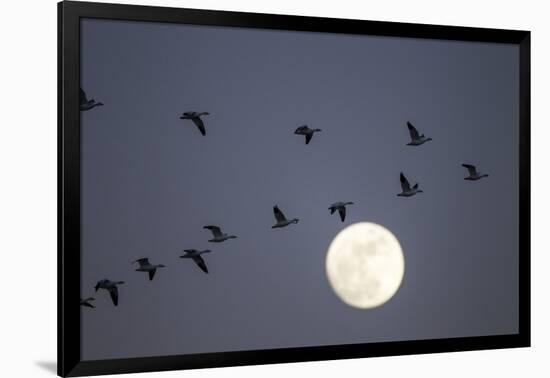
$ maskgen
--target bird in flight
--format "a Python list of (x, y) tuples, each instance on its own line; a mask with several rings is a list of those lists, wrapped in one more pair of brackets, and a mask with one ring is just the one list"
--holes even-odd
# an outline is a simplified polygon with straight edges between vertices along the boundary
[(205, 126), (203, 121), (200, 117), (205, 115), (209, 115), (209, 113), (207, 112), (184, 112), (182, 116), (180, 116), (180, 119), (190, 119), (197, 127), (202, 135), (204, 136), (206, 135), (206, 131)]
[(470, 176), (465, 177), (464, 180), (475, 181), (476, 181), (489, 176), (488, 174), (483, 174), (479, 173), (474, 165), (468, 164), (462, 164), (463, 167), (467, 168), (469, 175)]
[(210, 250), (204, 250), (200, 251), (195, 249), (188, 249), (183, 251), (186, 253), (179, 258), (188, 258), (192, 259), (195, 263), (203, 272), (208, 273), (208, 269), (204, 260), (202, 256), (201, 255), (206, 253), (210, 253), (212, 251)]
[(148, 258), (141, 258), (137, 260), (132, 263), (139, 263), (139, 267), (135, 270), (141, 272), (148, 272), (150, 282), (151, 281), (152, 281), (155, 275), (157, 268), (162, 268), (166, 267), (162, 264), (154, 265), (150, 263)]
[(211, 231), (213, 235), (213, 239), (207, 240), (210, 242), (221, 242), (225, 241), (229, 239), (234, 239), (238, 237), (234, 235), (229, 235), (221, 231), (220, 227), (212, 225), (202, 227)]
[(290, 220), (287, 219), (283, 213), (279, 208), (276, 204), (273, 208), (274, 215), (276, 220), (276, 224), (271, 227), (274, 228), (280, 228), (285, 227), (291, 224), (296, 224), (300, 221), (299, 220), (298, 218), (294, 218)]
[(85, 307), (94, 308), (96, 307), (91, 303), (90, 302), (95, 300), (96, 299), (92, 297), (88, 297), (90, 298), (82, 299), (80, 301), (80, 305)]
[(431, 139), (433, 138), (427, 137), (423, 134), (420, 135), (417, 129), (409, 122), (407, 122), (407, 126), (410, 134), (411, 142), (406, 145), (413, 146), (418, 146), (423, 144), (428, 141), (429, 141), (433, 140)]
[(103, 289), (108, 291), (112, 300), (114, 305), (117, 306), (118, 304), (118, 290), (117, 285), (122, 284), (124, 284), (124, 281), (111, 281), (107, 279), (102, 279), (96, 284), (95, 289), (96, 293), (99, 289)]
[(321, 132), (322, 130), (317, 128), (315, 129), (310, 128), (306, 125), (304, 125), (299, 127), (295, 130), (294, 134), (300, 135), (304, 135), (305, 137), (305, 143), (307, 146), (311, 140), (315, 132)]
[(351, 202), (337, 202), (332, 204), (329, 208), (331, 215), (336, 211), (338, 211), (340, 216), (341, 221), (344, 222), (346, 215), (346, 206), (348, 205), (352, 205), (355, 203)]
[(82, 111), (86, 111), (98, 106), (103, 106), (103, 103), (99, 102), (97, 102), (93, 99), (88, 100), (85, 92), (80, 88), (80, 110)]
[(412, 196), (418, 193), (422, 193), (423, 191), (419, 189), (419, 186), (417, 182), (411, 189), (409, 182), (402, 172), (401, 174), (400, 172), (400, 181), (402, 189), (401, 193), (397, 194), (397, 196), (408, 197)]

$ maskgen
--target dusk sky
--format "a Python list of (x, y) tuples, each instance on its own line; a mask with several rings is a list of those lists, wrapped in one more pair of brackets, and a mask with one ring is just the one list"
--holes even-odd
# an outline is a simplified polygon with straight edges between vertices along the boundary
[[(518, 142), (519, 58), (517, 45), (334, 34), (84, 19), (81, 23), (81, 87), (104, 106), (81, 113), (82, 196), (81, 201), (82, 297), (96, 296), (95, 309), (82, 308), (82, 356), (85, 360), (488, 335), (518, 333)], [(375, 222), (392, 231), (402, 245), (406, 272), (400, 288), (391, 300), (375, 309), (361, 310), (346, 305), (333, 293), (325, 274), (325, 256), (330, 242), (344, 226), (363, 221)], [(97, 281), (104, 278), (126, 281), (119, 289), (119, 306), (114, 307), (106, 291), (93, 292)], [(186, 248), (213, 250), (205, 258), (210, 274), (204, 274), (191, 260), (178, 258)], [(165, 265), (152, 282), (130, 262), (143, 257)], [(400, 171), (425, 191), (410, 198), (398, 198)], [(212, 235), (201, 227), (212, 223), (239, 237), (219, 244), (206, 242)], [(191, 121), (178, 119), (183, 111), (205, 111), (206, 136), (202, 136)], [(300, 218), (299, 224), (275, 230), (272, 208), (277, 203), (289, 218)], [(419, 147), (409, 147), (408, 120), (433, 140)], [(329, 213), (328, 206), (335, 201), (352, 201), (345, 223)], [(468, 175), (461, 163), (472, 163), (491, 176), (476, 182), (462, 180)], [(294, 130), (303, 124), (322, 129), (307, 146)]]

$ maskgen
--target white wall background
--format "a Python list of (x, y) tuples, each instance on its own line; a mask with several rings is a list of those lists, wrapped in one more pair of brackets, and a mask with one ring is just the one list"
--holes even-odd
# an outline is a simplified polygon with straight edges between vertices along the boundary
[[(56, 355), (56, 53), (56, 0), (26, 0), (3, 2), (0, 40), (2, 50), (0, 92), (0, 248), (2, 254), (0, 310), (0, 375), (9, 378), (54, 376)], [(532, 31), (532, 254), (532, 330), (532, 348), (526, 349), (454, 353), (443, 354), (201, 370), (155, 374), (164, 377), (182, 376), (195, 378), (230, 377), (332, 376), (369, 377), (383, 376), (434, 377), (515, 377), (522, 374), (532, 377), (547, 377), (550, 371), (547, 360), (550, 356), (550, 273), (550, 251), (546, 237), (550, 196), (545, 192), (550, 185), (547, 163), (550, 159), (550, 121), (546, 110), (550, 103), (550, 25), (544, 1), (472, 0), (451, 1), (425, 0), (350, 1), (274, 0), (261, 2), (250, 0), (153, 0), (143, 1), (133, 0), (137, 4), (317, 16), (518, 29), (527, 29)], [(135, 377), (154, 376), (142, 374)]]

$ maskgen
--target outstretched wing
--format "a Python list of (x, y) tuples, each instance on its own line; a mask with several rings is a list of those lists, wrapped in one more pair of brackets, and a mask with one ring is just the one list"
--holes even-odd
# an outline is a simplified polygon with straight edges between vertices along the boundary
[(81, 300), (80, 305), (83, 306), (91, 308), (95, 308), (96, 307), (92, 304), (86, 301), (82, 301)]
[(108, 288), (109, 293), (114, 305), (117, 306), (118, 304), (118, 289), (116, 286), (112, 286)]
[(95, 308), (95, 306), (89, 302), (94, 300), (94, 298), (92, 297), (90, 297), (80, 301), (80, 305), (87, 307), (94, 308)]
[(409, 122), (407, 122), (407, 126), (410, 134), (411, 139), (414, 140), (419, 138), (419, 134), (417, 129)]
[(205, 226), (202, 228), (207, 229), (208, 229), (212, 232), (214, 237), (222, 237), (223, 235), (220, 228), (218, 226), (210, 225), (209, 226)]
[(203, 272), (208, 273), (208, 271), (207, 267), (203, 258), (199, 255), (200, 256), (194, 256), (192, 259)]
[(336, 207), (332, 206), (330, 207), (329, 208), (331, 216), (333, 213), (334, 215), (335, 210), (336, 212)]
[(403, 192), (411, 191), (409, 190), (411, 189), (410, 186), (409, 182), (407, 179), (402, 172), (401, 174), (400, 172), (400, 181)]
[(286, 218), (282, 211), (279, 209), (277, 205), (273, 207), (273, 209), (274, 215), (277, 221), (278, 222), (282, 222), (286, 221)]
[(342, 207), (338, 208), (338, 211), (342, 222), (344, 222), (346, 215), (346, 209), (343, 205)]
[(149, 280), (152, 281), (154, 277), (156, 272), (156, 268), (155, 268), (151, 270), (150, 269), (148, 273), (149, 277)]
[(201, 118), (197, 117), (196, 117), (191, 118), (191, 119), (197, 127), (203, 136), (205, 136), (206, 132), (204, 124)]
[(84, 104), (88, 102), (88, 100), (85, 92), (80, 88), (80, 104)]
[(475, 166), (470, 164), (462, 164), (463, 167), (467, 168), (468, 171), (470, 176), (475, 176), (477, 175), (477, 171)]
[(309, 144), (310, 140), (311, 141), (313, 134), (314, 133), (309, 133), (305, 135), (305, 143), (306, 145)]
[(140, 266), (149, 265), (149, 261), (148, 258), (140, 258), (133, 262), (134, 263), (138, 262)]

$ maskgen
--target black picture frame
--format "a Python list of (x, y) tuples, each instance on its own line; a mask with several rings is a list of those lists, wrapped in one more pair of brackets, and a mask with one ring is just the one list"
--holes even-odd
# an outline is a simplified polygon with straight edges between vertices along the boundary
[[(76, 376), (188, 369), (338, 359), (521, 347), (530, 347), (530, 31), (523, 31), (338, 19), (159, 7), (64, 1), (58, 4), (58, 375), (63, 376)], [(74, 305), (80, 298), (80, 163), (79, 101), (80, 41), (79, 27), (81, 18), (93, 18), (256, 28), (420, 38), (447, 40), (493, 42), (518, 45), (520, 53), (520, 101), (519, 112), (520, 122), (519, 145), (520, 166), (519, 183), (519, 330), (518, 334), (472, 337), (293, 348), (108, 360), (82, 361), (80, 355), (80, 307)]]

